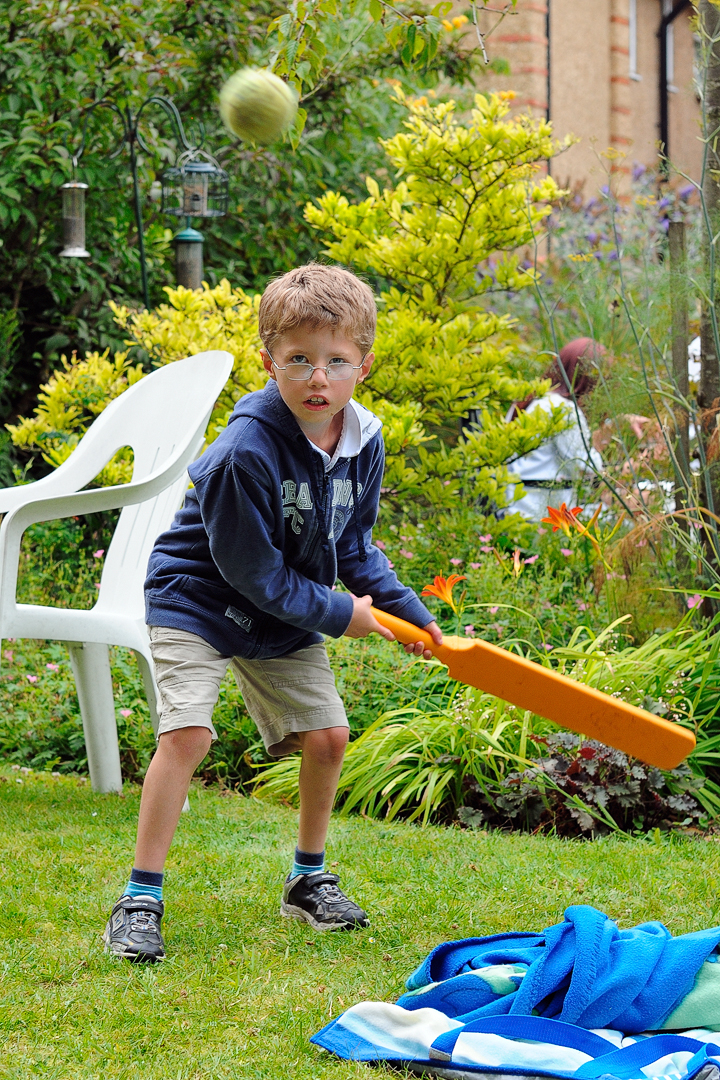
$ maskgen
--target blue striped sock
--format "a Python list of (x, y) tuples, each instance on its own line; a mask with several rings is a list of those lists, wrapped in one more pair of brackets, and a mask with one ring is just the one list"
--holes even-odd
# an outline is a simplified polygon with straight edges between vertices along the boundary
[(300, 875), (325, 870), (325, 852), (315, 853), (307, 853), (296, 847), (293, 865), (290, 874), (291, 880)]
[(134, 898), (140, 896), (149, 896), (158, 901), (163, 901), (163, 873), (147, 871), (133, 868), (131, 874), (130, 880), (123, 894)]

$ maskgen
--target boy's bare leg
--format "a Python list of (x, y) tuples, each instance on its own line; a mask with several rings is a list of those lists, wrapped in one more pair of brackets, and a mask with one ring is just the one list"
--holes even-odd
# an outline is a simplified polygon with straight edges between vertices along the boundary
[[(322, 856), (348, 738), (348, 728), (337, 727), (311, 731), (300, 734), (302, 757), (299, 780), (300, 812), (298, 849), (309, 860), (311, 855)], [(304, 920), (319, 931), (359, 928), (370, 925), (366, 913), (339, 888), (337, 875), (323, 873), (322, 868), (297, 870), (296, 865), (284, 884), (281, 911), (282, 916)]]
[(158, 747), (147, 771), (142, 791), (134, 864), (137, 869), (158, 872), (162, 871), (180, 816), (193, 774), (208, 752), (211, 742), (211, 731), (206, 727), (194, 726), (164, 733), (159, 738)]
[(303, 852), (318, 853), (323, 851), (340, 775), (345, 750), (349, 735), (348, 729), (344, 727), (335, 727), (299, 733), (302, 750), (302, 757), (299, 780), (300, 809), (298, 846)]

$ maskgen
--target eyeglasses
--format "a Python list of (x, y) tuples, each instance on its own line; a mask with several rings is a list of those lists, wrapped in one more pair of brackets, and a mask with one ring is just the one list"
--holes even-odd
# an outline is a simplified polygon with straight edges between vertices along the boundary
[[(283, 371), (290, 381), (308, 381), (317, 368), (305, 360), (301, 361), (293, 361), (283, 366), (276, 363), (270, 352), (266, 349), (274, 367), (279, 371)], [(360, 365), (353, 365), (340, 358), (332, 358), (324, 368), (319, 365), (326, 374), (329, 381), (341, 381), (349, 379), (355, 371), (359, 370), (363, 367), (365, 356)]]

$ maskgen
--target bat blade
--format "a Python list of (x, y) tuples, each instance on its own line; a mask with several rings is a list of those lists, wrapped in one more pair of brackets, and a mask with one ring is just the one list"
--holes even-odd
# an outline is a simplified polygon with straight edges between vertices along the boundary
[(399, 618), (373, 608), (373, 613), (379, 622), (394, 633), (397, 639), (407, 645), (422, 640), (438, 659), (447, 666), (451, 677), (576, 732), (587, 736), (664, 770), (676, 768), (695, 747), (695, 736), (685, 728), (482, 640), (446, 636), (438, 647), (426, 632)]

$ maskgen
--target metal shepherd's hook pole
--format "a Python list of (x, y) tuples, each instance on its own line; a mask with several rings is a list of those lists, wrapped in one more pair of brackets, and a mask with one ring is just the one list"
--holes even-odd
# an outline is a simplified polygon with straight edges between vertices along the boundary
[(137, 117), (134, 124), (130, 111), (127, 110), (127, 123), (130, 163), (133, 185), (135, 214), (137, 231), (143, 296), (143, 300), (146, 310), (150, 310), (147, 268), (145, 250), (143, 221), (135, 145)]

